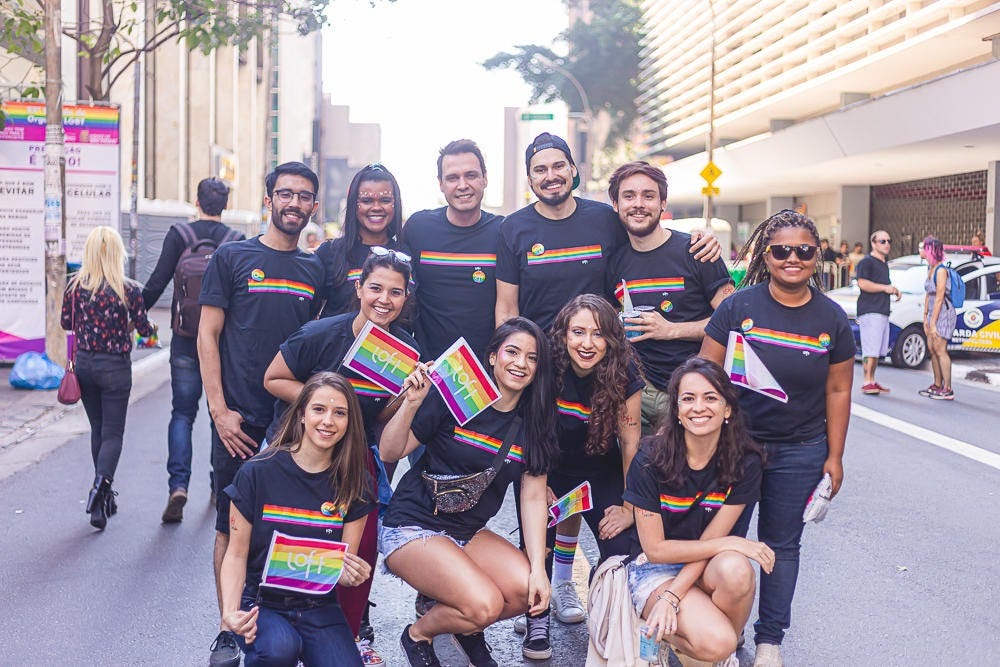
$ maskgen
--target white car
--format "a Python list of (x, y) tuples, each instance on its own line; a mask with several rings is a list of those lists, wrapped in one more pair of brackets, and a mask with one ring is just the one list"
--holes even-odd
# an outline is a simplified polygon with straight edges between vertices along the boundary
[[(966, 285), (965, 303), (959, 308), (956, 328), (947, 349), (1000, 353), (1000, 257), (982, 257), (976, 254), (948, 254), (945, 260), (959, 272)], [(907, 368), (919, 368), (927, 358), (927, 346), (922, 324), (925, 280), (927, 276), (927, 265), (917, 255), (911, 255), (889, 261), (891, 283), (901, 290), (902, 297), (898, 302), (892, 299), (890, 314), (889, 358), (894, 365)], [(828, 296), (844, 309), (850, 320), (860, 355), (860, 340), (856, 317), (856, 307), (859, 290), (855, 282), (852, 285), (827, 292)]]

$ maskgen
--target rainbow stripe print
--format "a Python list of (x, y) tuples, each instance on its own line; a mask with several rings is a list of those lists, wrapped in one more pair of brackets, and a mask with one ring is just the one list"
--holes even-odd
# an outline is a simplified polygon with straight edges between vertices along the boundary
[(759, 327), (754, 327), (742, 333), (744, 338), (768, 345), (776, 345), (780, 347), (789, 347), (795, 350), (803, 350), (820, 354), (829, 353), (830, 339), (828, 334), (825, 339), (826, 345), (818, 338), (768, 329), (763, 329)]
[(591, 408), (583, 404), (571, 402), (560, 398), (557, 401), (557, 407), (559, 414), (576, 418), (584, 422), (588, 422), (591, 414)]
[(366, 379), (395, 395), (400, 393), (407, 376), (413, 372), (419, 359), (419, 353), (413, 348), (389, 333), (367, 321), (344, 358), (343, 364)]
[[(663, 293), (668, 292), (683, 291), (685, 286), (685, 282), (683, 277), (673, 277), (671, 278), (655, 278), (630, 281), (625, 281), (628, 289), (631, 294), (640, 293)], [(624, 289), (620, 282), (614, 291), (619, 302), (623, 302), (624, 298)]]
[[(110, 145), (117, 145), (119, 141), (119, 128), (120, 110), (116, 107), (81, 105), (63, 105), (63, 124), (66, 143), (76, 143)], [(45, 138), (46, 110), (44, 103), (30, 102), (2, 102), (2, 109), (6, 118), (6, 124), (0, 138), (7, 140), (44, 142)]]
[(272, 279), (254, 280), (252, 277), (247, 279), (248, 292), (252, 294), (257, 293), (270, 293), (287, 294), (313, 300), (315, 289), (307, 284), (284, 279)]
[(348, 379), (355, 392), (359, 397), (363, 396), (377, 399), (386, 398), (392, 395), (392, 394), (378, 385), (365, 379), (349, 378)]
[(571, 542), (563, 541), (557, 533), (553, 551), (553, 555), (555, 562), (567, 564), (572, 563), (575, 558), (577, 543), (576, 538)]
[(442, 252), (422, 251), (420, 255), (420, 263), (428, 265), (450, 266), (463, 267), (478, 267), (487, 266), (494, 267), (496, 264), (496, 254), (488, 254), (448, 253)]
[(527, 262), (529, 266), (534, 265), (598, 259), (602, 258), (602, 249), (600, 245), (594, 245), (590, 246), (586, 246), (551, 250), (547, 250), (537, 255), (532, 252), (527, 252)]
[(346, 281), (349, 282), (355, 282), (359, 280), (362, 272), (362, 268), (355, 268), (349, 270), (347, 274)]
[[(495, 455), (499, 452), (503, 444), (501, 440), (460, 427), (456, 426), (454, 430), (454, 440), (460, 443), (472, 446)], [(521, 445), (513, 444), (508, 452), (507, 459), (516, 463), (523, 463), (523, 449)]]
[(460, 337), (434, 364), (428, 377), (437, 389), (457, 422), (463, 425), (500, 398), (499, 392), (464, 338)]
[[(694, 497), (680, 497), (661, 494), (660, 499), (661, 511), (675, 513), (682, 513), (687, 512), (692, 505), (695, 499)], [(721, 508), (731, 491), (731, 486), (724, 492), (714, 492), (706, 494), (698, 504), (709, 511)]]
[(549, 508), (549, 512), (552, 518), (547, 527), (552, 527), (572, 515), (591, 510), (593, 506), (590, 481), (584, 481), (552, 504)]
[(338, 509), (327, 510), (330, 512), (308, 510), (281, 506), (277, 505), (265, 504), (261, 516), (262, 520), (266, 521), (319, 528), (343, 529), (343, 518)]
[(314, 595), (322, 595), (333, 591), (342, 573), (347, 544), (328, 540), (292, 537), (274, 530), (260, 585)]

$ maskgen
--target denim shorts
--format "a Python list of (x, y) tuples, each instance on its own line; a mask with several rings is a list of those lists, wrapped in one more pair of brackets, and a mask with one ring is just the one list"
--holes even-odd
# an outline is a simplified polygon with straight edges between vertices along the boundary
[(640, 564), (630, 563), (628, 567), (628, 585), (632, 601), (637, 613), (641, 617), (649, 597), (660, 585), (673, 578), (683, 569), (684, 564), (661, 563), (652, 563), (644, 560)]
[(380, 520), (378, 535), (378, 551), (383, 555), (383, 573), (394, 574), (389, 570), (386, 560), (390, 555), (403, 546), (417, 539), (426, 540), (431, 537), (438, 536), (446, 538), (462, 549), (470, 540), (463, 540), (457, 539), (442, 531), (436, 531), (416, 526), (409, 526), (391, 527), (383, 525)]

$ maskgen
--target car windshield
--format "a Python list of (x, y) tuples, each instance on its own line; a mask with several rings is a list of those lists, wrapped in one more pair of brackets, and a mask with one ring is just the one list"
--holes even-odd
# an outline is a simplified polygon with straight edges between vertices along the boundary
[(890, 282), (904, 293), (917, 294), (924, 294), (924, 285), (927, 275), (927, 268), (923, 266), (913, 266), (905, 269), (890, 269)]

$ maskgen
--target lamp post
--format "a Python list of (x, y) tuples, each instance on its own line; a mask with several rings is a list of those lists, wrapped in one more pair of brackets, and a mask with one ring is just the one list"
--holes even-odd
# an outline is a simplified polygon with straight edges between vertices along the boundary
[(534, 57), (541, 65), (550, 69), (563, 76), (573, 85), (581, 99), (584, 127), (582, 132), (578, 131), (583, 137), (581, 150), (582, 158), (581, 181), (585, 192), (587, 190), (591, 176), (591, 164), (589, 144), (589, 137), (593, 118), (589, 98), (585, 90), (575, 76), (563, 67), (559, 65), (543, 54), (537, 52)]
[[(710, 11), (710, 30), (711, 34), (710, 49), (709, 96), (709, 123), (706, 141), (706, 149), (709, 165), (714, 164), (713, 159), (715, 136), (714, 122), (716, 58), (716, 30), (714, 0), (708, 0)], [(704, 217), (706, 230), (712, 230), (712, 220), (714, 213), (714, 205), (712, 191), (712, 183), (709, 183), (704, 201)]]

